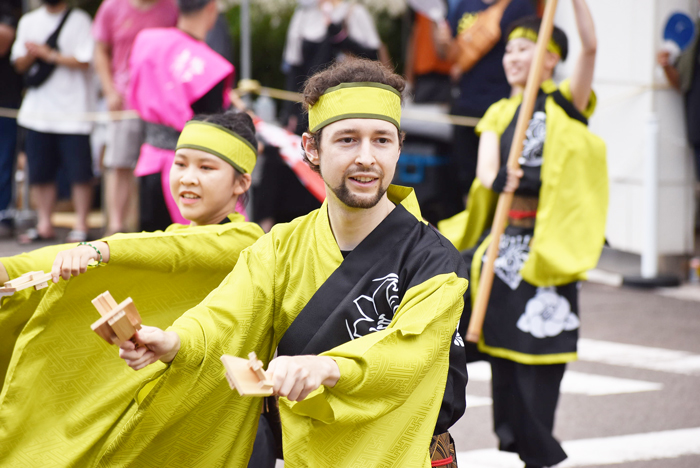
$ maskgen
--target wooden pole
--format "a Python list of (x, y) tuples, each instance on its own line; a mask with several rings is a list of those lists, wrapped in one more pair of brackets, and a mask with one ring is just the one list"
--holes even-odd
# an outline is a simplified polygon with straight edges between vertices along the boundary
[[(523, 99), (508, 159), (508, 168), (519, 169), (519, 158), (522, 153), (525, 136), (533, 113), (536, 100), (540, 86), (543, 65), (548, 43), (552, 35), (555, 11), (557, 6), (557, 0), (548, 0), (539, 32), (534, 56), (523, 95)], [(503, 233), (513, 199), (513, 193), (500, 193), (491, 233), (491, 241), (479, 281), (478, 291), (468, 328), (466, 339), (474, 343), (478, 342), (482, 331), (484, 319), (493, 283), (494, 266), (499, 250), (500, 239)], [(472, 261), (480, 261), (475, 257)]]

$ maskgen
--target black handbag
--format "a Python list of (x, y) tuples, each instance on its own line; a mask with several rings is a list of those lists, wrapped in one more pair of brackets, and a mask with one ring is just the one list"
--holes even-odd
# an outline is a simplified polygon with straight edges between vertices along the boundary
[[(43, 84), (50, 76), (55, 69), (56, 65), (37, 58), (32, 65), (24, 75), (24, 82), (27, 87), (37, 87)], [(57, 45), (58, 37), (65, 23), (67, 18), (71, 11), (70, 7), (65, 13), (57, 28), (49, 37), (46, 42), (47, 46), (54, 50), (58, 50)]]

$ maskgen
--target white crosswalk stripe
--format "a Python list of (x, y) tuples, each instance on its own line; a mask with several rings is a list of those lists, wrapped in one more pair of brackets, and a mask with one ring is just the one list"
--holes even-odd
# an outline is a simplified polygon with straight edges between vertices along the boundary
[[(602, 438), (598, 438), (566, 441), (562, 444), (569, 457), (566, 461), (558, 465), (557, 468), (567, 468), (606, 465), (672, 458), (690, 455), (700, 455), (700, 428), (684, 429)], [(487, 449), (457, 453), (458, 465), (472, 468), (522, 468), (523, 464), (515, 453), (500, 452), (495, 449)]]
[(578, 355), (580, 360), (620, 366), (690, 375), (700, 375), (700, 356), (689, 352), (642, 346), (587, 339), (578, 339)]
[(489, 397), (476, 396), (468, 394), (466, 398), (467, 404), (467, 408), (471, 409), (472, 408), (486, 406), (491, 406), (493, 403), (492, 399)]

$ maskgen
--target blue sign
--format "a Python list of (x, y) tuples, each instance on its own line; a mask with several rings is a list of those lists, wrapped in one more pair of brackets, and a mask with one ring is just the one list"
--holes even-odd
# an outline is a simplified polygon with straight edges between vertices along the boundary
[(695, 26), (691, 18), (686, 13), (673, 13), (667, 21), (664, 31), (664, 40), (669, 40), (675, 42), (681, 50), (684, 50), (691, 42), (694, 36), (695, 30)]

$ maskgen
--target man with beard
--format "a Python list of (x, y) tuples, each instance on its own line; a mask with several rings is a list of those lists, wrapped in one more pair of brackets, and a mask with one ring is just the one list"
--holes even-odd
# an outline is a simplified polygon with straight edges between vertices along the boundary
[[(206, 300), (186, 313), (166, 331), (145, 326), (134, 338), (149, 349), (123, 344), (121, 355), (133, 369), (140, 369), (159, 360), (170, 364), (159, 384), (148, 395), (143, 411), (112, 445), (101, 462), (106, 466), (127, 455), (147, 466), (149, 458), (163, 455), (144, 441), (160, 439), (152, 428), (160, 424), (181, 436), (204, 425), (199, 409), (209, 402), (218, 401), (227, 417), (218, 430), (234, 424), (239, 434), (227, 453), (213, 454), (210, 445), (196, 461), (191, 457), (191, 444), (182, 445), (191, 467), (207, 457), (212, 460), (249, 456), (255, 427), (263, 399), (245, 399), (228, 390), (219, 358), (223, 354), (245, 356), (253, 350), (268, 366), (267, 374), (279, 398), (286, 466), (370, 466), (457, 466), (448, 429), (464, 413), (466, 376), (464, 346), (458, 329), (467, 285), (465, 265), (449, 242), (422, 220), (413, 190), (391, 185), (401, 148), (400, 116), (405, 80), (377, 62), (351, 58), (309, 78), (303, 96), (309, 115), (309, 130), (302, 138), (307, 163), (320, 172), (327, 188), (327, 198), (320, 209), (286, 224), (279, 224), (243, 253), (236, 268)], [(185, 394), (187, 411), (176, 421), (177, 413), (168, 408), (176, 401), (176, 387), (197, 389)], [(177, 464), (179, 448), (173, 442), (169, 454)], [(276, 348), (279, 356), (271, 360)]]

